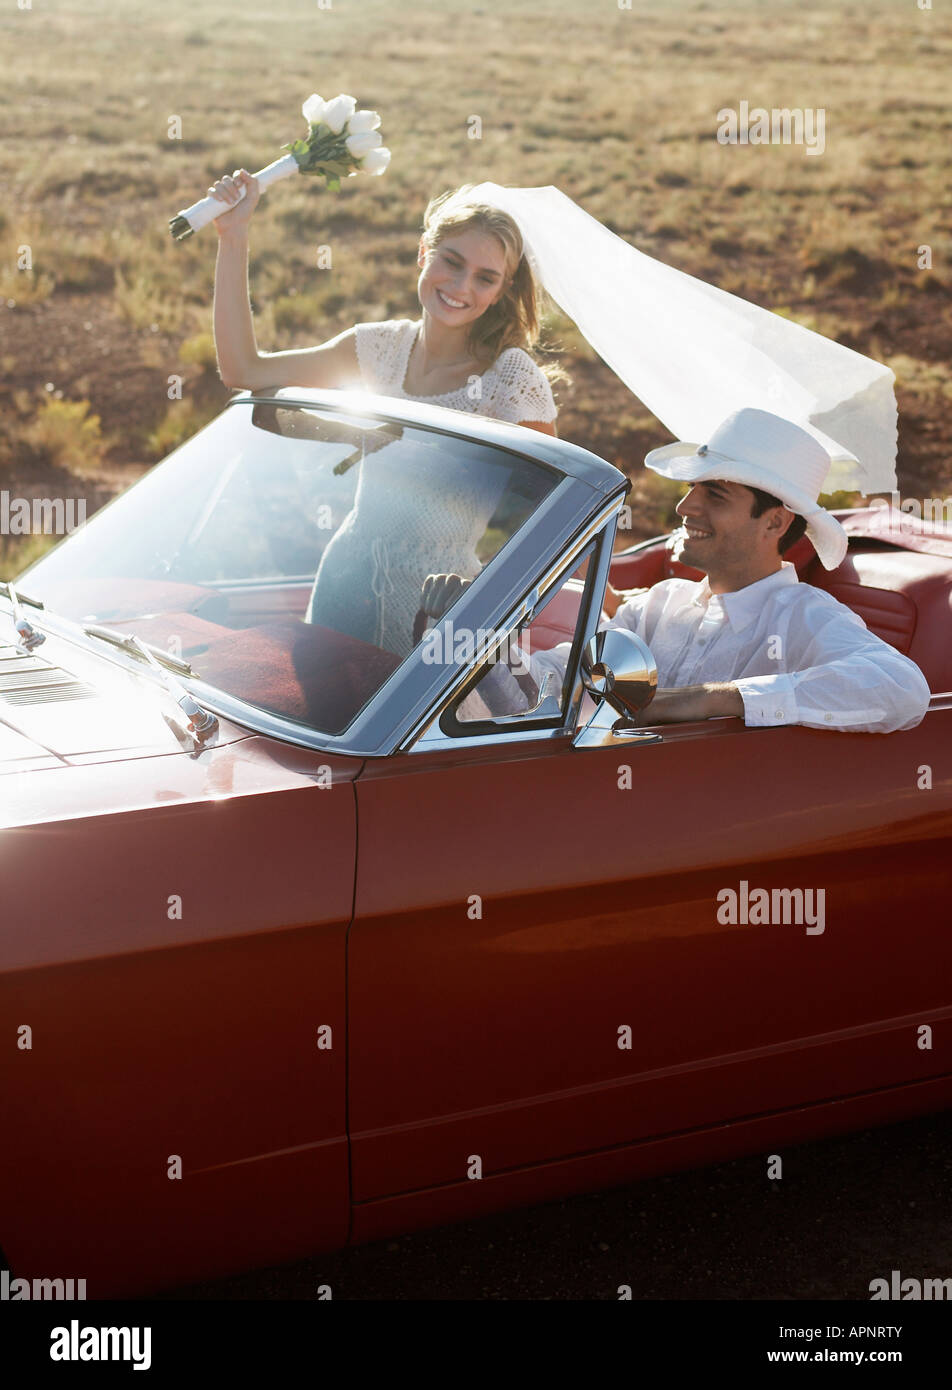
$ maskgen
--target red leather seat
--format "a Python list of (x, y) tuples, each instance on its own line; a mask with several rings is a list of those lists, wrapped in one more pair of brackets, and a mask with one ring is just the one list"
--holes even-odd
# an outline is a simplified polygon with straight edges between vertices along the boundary
[(521, 644), (527, 652), (548, 650), (561, 643), (573, 640), (575, 633), (584, 586), (581, 580), (571, 578), (565, 582), (546, 604), (544, 608), (524, 632), (524, 639)]
[(800, 577), (826, 591), (858, 613), (871, 631), (918, 664), (934, 694), (952, 691), (952, 562), (944, 557), (856, 542), (840, 567), (827, 572), (816, 559)]

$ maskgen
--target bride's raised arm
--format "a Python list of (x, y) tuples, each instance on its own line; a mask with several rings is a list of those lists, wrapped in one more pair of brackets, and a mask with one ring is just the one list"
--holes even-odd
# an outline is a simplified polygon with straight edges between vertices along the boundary
[(219, 238), (214, 297), (214, 336), (222, 383), (231, 388), (253, 390), (273, 385), (335, 388), (359, 384), (359, 371), (353, 327), (317, 347), (271, 353), (259, 352), (256, 341), (248, 287), (248, 225), (260, 195), (257, 180), (245, 169), (223, 177), (208, 192), (233, 206), (214, 221)]

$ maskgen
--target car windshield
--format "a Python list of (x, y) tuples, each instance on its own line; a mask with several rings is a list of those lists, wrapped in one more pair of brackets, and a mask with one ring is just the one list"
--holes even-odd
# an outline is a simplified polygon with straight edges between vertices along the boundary
[(419, 595), (429, 574), (454, 573), (473, 580), (511, 540), (562, 477), (556, 470), (489, 445), (391, 421), (275, 402), (237, 403), (22, 576), (23, 588), (71, 620), (117, 626), (189, 662), (196, 677), (228, 694), (325, 734), (341, 734), (422, 639)]

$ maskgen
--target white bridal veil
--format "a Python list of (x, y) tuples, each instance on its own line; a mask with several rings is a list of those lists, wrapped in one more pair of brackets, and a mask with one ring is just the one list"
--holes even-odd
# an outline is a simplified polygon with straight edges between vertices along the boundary
[(484, 181), (465, 196), (506, 210), (520, 226), (530, 264), (548, 293), (623, 382), (679, 440), (703, 443), (729, 414), (746, 406), (768, 410), (805, 427), (824, 445), (833, 460), (823, 491), (858, 490), (865, 494), (896, 489), (897, 414), (892, 370), (857, 352), (641, 253), (584, 211), (556, 187), (510, 188)]

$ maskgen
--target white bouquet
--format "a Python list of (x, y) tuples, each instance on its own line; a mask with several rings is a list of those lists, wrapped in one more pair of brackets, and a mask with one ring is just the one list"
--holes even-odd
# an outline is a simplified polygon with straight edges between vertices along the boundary
[[(341, 179), (361, 172), (382, 176), (392, 158), (379, 133), (380, 117), (376, 112), (356, 109), (356, 100), (343, 93), (327, 103), (317, 94), (312, 94), (303, 105), (302, 112), (308, 123), (308, 136), (281, 147), (290, 152), (254, 174), (262, 191), (281, 179), (296, 173), (313, 173), (324, 177), (328, 190), (339, 191)], [(182, 240), (220, 216), (227, 208), (221, 200), (209, 195), (183, 210), (170, 220), (170, 231), (175, 240)]]

